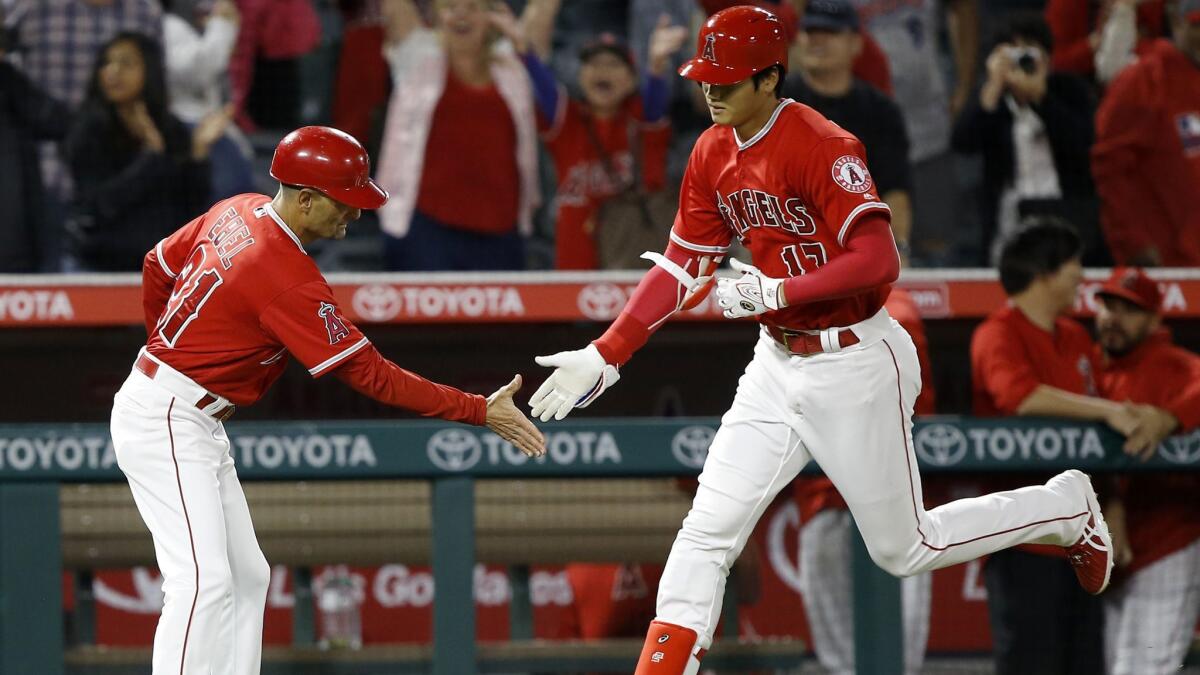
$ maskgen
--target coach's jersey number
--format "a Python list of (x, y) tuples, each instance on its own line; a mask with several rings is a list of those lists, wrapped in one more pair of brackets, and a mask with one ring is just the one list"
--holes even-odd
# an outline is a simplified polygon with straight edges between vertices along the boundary
[(181, 272), (176, 286), (159, 321), (158, 328), (159, 335), (166, 345), (173, 348), (182, 333), (199, 314), (200, 310), (223, 280), (215, 265), (208, 266), (205, 247), (198, 247), (193, 253), (190, 260)]
[(807, 243), (787, 245), (780, 251), (780, 255), (787, 268), (789, 276), (798, 276), (804, 274), (809, 270), (814, 270), (824, 265), (828, 261), (823, 244), (816, 242)]

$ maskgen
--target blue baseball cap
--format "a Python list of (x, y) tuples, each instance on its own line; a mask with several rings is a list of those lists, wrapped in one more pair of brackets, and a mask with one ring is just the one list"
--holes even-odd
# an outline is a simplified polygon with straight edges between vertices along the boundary
[(855, 8), (846, 0), (809, 0), (806, 6), (802, 24), (802, 30), (858, 31), (860, 26), (859, 16)]

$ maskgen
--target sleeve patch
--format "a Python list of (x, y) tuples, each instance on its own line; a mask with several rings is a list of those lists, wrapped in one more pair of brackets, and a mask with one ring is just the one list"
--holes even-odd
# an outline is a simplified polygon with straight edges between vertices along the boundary
[(322, 302), (319, 307), (318, 316), (324, 319), (324, 324), (327, 331), (330, 346), (335, 344), (350, 336), (350, 330), (342, 319), (338, 316), (336, 307), (330, 303)]
[(873, 186), (873, 180), (865, 164), (859, 157), (852, 155), (843, 155), (832, 164), (832, 178), (840, 187), (848, 192), (858, 194), (866, 192)]

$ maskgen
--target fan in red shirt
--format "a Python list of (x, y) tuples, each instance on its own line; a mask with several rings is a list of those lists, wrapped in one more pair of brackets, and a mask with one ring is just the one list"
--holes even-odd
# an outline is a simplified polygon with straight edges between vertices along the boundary
[[(1200, 611), (1200, 498), (1200, 475), (1193, 473), (1129, 473), (1119, 479), (1118, 489), (1105, 506), (1112, 531), (1117, 568), (1113, 588), (1106, 596), (1105, 644), (1110, 673), (1172, 672), (1181, 669)], [(1200, 356), (1172, 344), (1170, 335), (1161, 325), (1161, 293), (1157, 284), (1138, 269), (1117, 269), (1097, 294), (1099, 304), (1096, 319), (1098, 338), (1105, 360), (1099, 383), (1103, 394), (1111, 399), (1160, 406), (1178, 423), (1174, 433), (1192, 433), (1200, 424)], [(1156, 446), (1141, 456), (1153, 456)]]
[(1102, 205), (1102, 223), (1114, 260), (1123, 265), (1200, 266), (1200, 212), (1195, 205), (1194, 195), (1200, 190), (1200, 0), (1181, 0), (1171, 12), (1174, 41), (1160, 40), (1112, 82), (1096, 115), (1096, 140), (1092, 150), (1092, 168)]
[(596, 238), (596, 212), (606, 200), (632, 188), (648, 192), (663, 190), (671, 131), (666, 115), (669, 93), (664, 79), (669, 57), (683, 45), (688, 31), (663, 19), (651, 35), (641, 93), (637, 91), (637, 70), (630, 50), (613, 36), (605, 33), (581, 49), (578, 83), (582, 99), (571, 98), (538, 53), (548, 53), (559, 3), (549, 3), (550, 11), (537, 11), (532, 3), (519, 23), (504, 9), (498, 24), (521, 53), (532, 84), (542, 138), (554, 161), (557, 178), (555, 202), (555, 268), (570, 270), (598, 269), (601, 265)]
[(369, 178), (367, 153), (350, 135), (327, 127), (304, 127), (284, 137), (274, 155), (270, 174), (282, 184), (275, 198), (247, 193), (221, 202), (161, 242), (146, 255), (143, 271), (143, 300), (149, 339), (115, 400), (110, 428), (118, 464), (128, 478), (138, 509), (152, 534), (167, 598), (155, 637), (154, 672), (225, 672), (246, 675), (260, 671), (264, 604), (270, 572), (255, 535), (223, 425), (238, 405), (255, 403), (282, 372), (290, 353), (315, 377), (333, 373), (366, 396), (425, 415), (487, 427), (532, 457), (544, 453), (544, 438), (511, 401), (520, 377), (486, 399), (426, 380), (387, 361), (341, 312), (331, 290), (304, 246), (320, 239), (340, 239), (362, 210), (383, 206), (389, 196)]
[(702, 297), (712, 285), (711, 266), (725, 257), (735, 235), (749, 251), (753, 265), (730, 261), (740, 275), (716, 281), (716, 301), (730, 320), (753, 317), (762, 325), (753, 356), (709, 449), (693, 505), (675, 541), (661, 579), (655, 620), (650, 626), (636, 673), (640, 675), (691, 675), (697, 672), (719, 620), (726, 577), (766, 506), (814, 458), (845, 500), (874, 561), (894, 576), (909, 576), (962, 562), (1022, 542), (1037, 540), (1072, 547), (1080, 583), (1094, 594), (1104, 590), (1111, 567), (1107, 532), (1089, 478), (1070, 470), (1045, 483), (1005, 494), (959, 500), (926, 512), (911, 442), (911, 415), (921, 384), (917, 352), (909, 335), (882, 309), (900, 265), (886, 204), (878, 199), (861, 142), (808, 107), (778, 96), (788, 61), (785, 30), (778, 18), (759, 7), (738, 6), (716, 13), (701, 28), (694, 56), (679, 73), (699, 83), (715, 124), (699, 136), (682, 181), (679, 209), (665, 253), (645, 253), (654, 263), (606, 334), (586, 348), (537, 358), (539, 365), (556, 368), (530, 400), (534, 414), (545, 421), (587, 406), (619, 379), (619, 369), (673, 313)]

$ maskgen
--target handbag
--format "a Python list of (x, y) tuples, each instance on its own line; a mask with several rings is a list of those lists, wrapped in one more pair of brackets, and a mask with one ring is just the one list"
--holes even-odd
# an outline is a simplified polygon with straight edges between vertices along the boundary
[(593, 219), (598, 261), (600, 269), (642, 269), (646, 263), (639, 258), (645, 251), (659, 251), (664, 248), (674, 221), (678, 205), (678, 189), (645, 190), (642, 178), (642, 144), (636, 128), (636, 121), (631, 119), (627, 126), (629, 145), (633, 159), (632, 180), (622, 181), (611, 156), (600, 141), (590, 114), (584, 121), (590, 142), (599, 155), (606, 174), (613, 185), (623, 186), (620, 192), (603, 200), (596, 208)]

